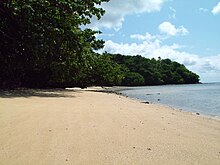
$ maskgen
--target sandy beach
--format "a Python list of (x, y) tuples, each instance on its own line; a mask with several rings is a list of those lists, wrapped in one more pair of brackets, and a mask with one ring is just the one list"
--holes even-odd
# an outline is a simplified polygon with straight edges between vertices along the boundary
[(74, 164), (91, 165), (108, 164), (121, 165), (125, 164), (142, 165), (220, 165), (220, 121), (185, 112), (181, 112), (165, 106), (150, 104), (145, 104), (135, 100), (111, 93), (96, 92), (85, 90), (24, 90), (10, 92), (0, 91), (0, 165), (53, 165)]

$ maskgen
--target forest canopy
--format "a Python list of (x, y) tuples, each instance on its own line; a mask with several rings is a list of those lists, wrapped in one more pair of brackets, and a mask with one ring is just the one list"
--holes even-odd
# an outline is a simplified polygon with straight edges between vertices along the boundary
[(112, 60), (121, 66), (125, 72), (124, 73), (124, 78), (121, 85), (135, 86), (138, 85), (156, 85), (177, 84), (190, 84), (199, 83), (199, 76), (196, 74), (190, 71), (183, 65), (169, 59), (161, 59), (159, 56), (158, 60), (157, 60), (153, 58), (151, 59), (145, 58), (139, 55), (133, 56), (124, 55), (116, 54), (109, 54), (107, 53), (106, 55), (110, 56)]
[(167, 59), (149, 59), (139, 56), (126, 56), (118, 54), (113, 54), (105, 53), (101, 55), (94, 52), (104, 47), (104, 41), (96, 38), (94, 34), (101, 33), (88, 28), (82, 29), (82, 25), (90, 24), (90, 20), (93, 16), (99, 19), (106, 13), (103, 9), (98, 7), (101, 3), (106, 3), (110, 0), (30, 0), (32, 1), (22, 0), (18, 1), (14, 0), (0, 0), (0, 88), (32, 87), (39, 88), (47, 88), (58, 87), (60, 88), (78, 86), (83, 87), (94, 85), (128, 85), (130, 86), (143, 85), (175, 84), (194, 83), (199, 83), (199, 76), (185, 68), (185, 66)]

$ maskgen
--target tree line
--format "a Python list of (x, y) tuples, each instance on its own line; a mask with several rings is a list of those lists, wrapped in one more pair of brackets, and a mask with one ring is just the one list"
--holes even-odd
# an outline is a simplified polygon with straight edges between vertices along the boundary
[(104, 15), (104, 10), (98, 7), (102, 3), (106, 3), (110, 0), (30, 0), (22, 0), (18, 1), (14, 0), (0, 0), (0, 88), (14, 88), (18, 87), (47, 88), (59, 87), (60, 88), (77, 86), (84, 87), (94, 85), (139, 85), (170, 84), (199, 83), (199, 76), (187, 70), (183, 65), (173, 62), (168, 59), (164, 60), (147, 59), (140, 56), (130, 56), (116, 55), (105, 53), (101, 55), (94, 52), (104, 47), (104, 41), (96, 38), (95, 35), (102, 32), (93, 30), (81, 27), (90, 23), (92, 17), (99, 19)]
[(177, 84), (190, 84), (199, 83), (199, 76), (196, 74), (187, 69), (184, 65), (174, 61), (172, 61), (169, 59), (161, 59), (159, 56), (157, 60), (154, 58), (151, 59), (145, 58), (139, 55), (133, 56), (124, 55), (118, 54), (110, 54), (106, 53), (113, 61), (120, 65), (124, 73), (123, 72), (124, 77), (121, 83), (121, 85), (133, 86), (144, 85), (156, 85)]

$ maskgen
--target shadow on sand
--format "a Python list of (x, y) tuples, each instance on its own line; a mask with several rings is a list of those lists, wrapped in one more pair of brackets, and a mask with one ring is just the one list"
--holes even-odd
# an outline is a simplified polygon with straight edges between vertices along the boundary
[(71, 91), (63, 89), (17, 89), (15, 90), (0, 90), (0, 98), (11, 98), (26, 97), (24, 98), (33, 97), (51, 97), (66, 98), (70, 98), (75, 97), (74, 94), (75, 92), (79, 92), (80, 91), (75, 91), (71, 90)]

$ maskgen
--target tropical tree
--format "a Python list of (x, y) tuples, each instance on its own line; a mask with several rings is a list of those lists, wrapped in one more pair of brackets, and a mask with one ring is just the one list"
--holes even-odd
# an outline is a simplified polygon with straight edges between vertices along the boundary
[(86, 67), (90, 67), (87, 59), (95, 48), (96, 49), (102, 48), (104, 41), (96, 39), (95, 34), (100, 32), (89, 29), (82, 29), (81, 26), (84, 25), (89, 24), (92, 16), (96, 16), (99, 20), (104, 13), (104, 9), (96, 7), (103, 2), (107, 2), (109, 0), (49, 0), (19, 0), (0, 0), (0, 7), (1, 17), (0, 26), (0, 68), (2, 72), (0, 74), (0, 86), (38, 86), (38, 87), (53, 86), (79, 85), (82, 73)]

